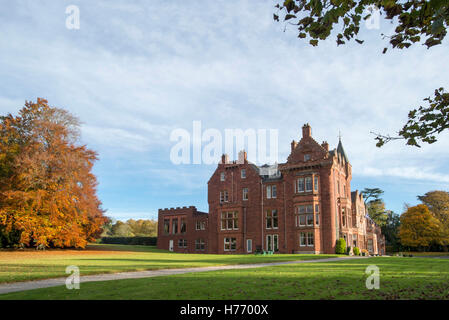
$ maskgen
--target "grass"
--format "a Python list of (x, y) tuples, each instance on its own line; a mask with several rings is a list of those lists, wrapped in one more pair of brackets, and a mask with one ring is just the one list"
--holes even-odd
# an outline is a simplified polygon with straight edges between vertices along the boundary
[(412, 254), (411, 255), (419, 257), (424, 256), (422, 257), (428, 256), (432, 256), (430, 257), (436, 256), (434, 257), (443, 256), (449, 256), (449, 252), (413, 252), (403, 251), (405, 252), (400, 252), (400, 254), (408, 255)]
[(148, 246), (93, 244), (88, 246), (86, 250), (54, 250), (38, 251), (34, 250), (16, 251), (0, 251), (0, 283), (44, 279), (68, 276), (65, 272), (67, 266), (74, 265), (79, 267), (81, 275), (108, 273), (176, 268), (193, 267), (270, 262), (319, 259), (331, 257), (336, 257), (336, 255), (297, 255), (293, 254), (264, 256), (258, 255), (228, 255), (184, 254), (174, 253)]
[[(249, 300), (254, 299), (380, 299), (449, 299), (449, 259), (433, 259), (386, 257), (376, 257), (374, 258), (347, 260), (342, 261), (285, 265), (251, 269), (232, 270), (194, 273), (151, 278), (84, 283), (79, 290), (69, 290), (62, 286), (0, 295), (0, 299), (168, 299), (212, 299), (216, 300), (229, 299)], [(380, 290), (368, 290), (365, 285), (368, 276), (365, 271), (368, 265), (377, 265), (380, 269)]]

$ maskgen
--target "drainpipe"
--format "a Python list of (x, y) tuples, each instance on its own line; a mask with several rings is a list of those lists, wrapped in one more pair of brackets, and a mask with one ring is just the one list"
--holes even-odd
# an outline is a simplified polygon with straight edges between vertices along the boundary
[(243, 246), (245, 254), (246, 253), (248, 253), (247, 247), (246, 232), (246, 207), (243, 207), (243, 224), (244, 222), (243, 231), (243, 238), (244, 242)]
[(263, 200), (263, 183), (261, 179), (260, 183), (261, 187), (261, 210), (262, 210), (261, 214), (262, 219), (261, 220), (261, 237), (262, 243), (261, 241), (262, 250), (264, 250), (264, 217)]
[(283, 189), (284, 207), (284, 249), (288, 248), (287, 247), (287, 232), (286, 215), (286, 194), (285, 181), (283, 181)]
[(234, 203), (234, 186), (233, 173), (234, 173), (232, 170), (231, 175), (231, 189), (232, 199), (232, 203)]

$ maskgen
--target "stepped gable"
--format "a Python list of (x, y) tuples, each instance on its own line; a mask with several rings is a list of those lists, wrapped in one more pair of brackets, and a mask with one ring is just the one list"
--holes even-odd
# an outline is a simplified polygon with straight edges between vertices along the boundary
[[(316, 141), (312, 137), (311, 132), (311, 128), (309, 124), (305, 124), (302, 128), (302, 139), (298, 142), (292, 140), (291, 147), (291, 153), (287, 159), (287, 163), (302, 163), (310, 161), (319, 160), (327, 158), (329, 154), (328, 150), (325, 148), (329, 145), (325, 142), (321, 145)], [(308, 156), (311, 159), (307, 159)], [(309, 155), (306, 157), (304, 156)]]

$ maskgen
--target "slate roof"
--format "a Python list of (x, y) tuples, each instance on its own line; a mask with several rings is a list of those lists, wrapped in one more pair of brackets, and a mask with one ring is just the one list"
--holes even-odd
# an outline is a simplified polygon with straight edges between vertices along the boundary
[(345, 159), (345, 161), (349, 163), (348, 157), (347, 156), (345, 152), (342, 144), (341, 139), (339, 139), (339, 143), (337, 148), (337, 152)]

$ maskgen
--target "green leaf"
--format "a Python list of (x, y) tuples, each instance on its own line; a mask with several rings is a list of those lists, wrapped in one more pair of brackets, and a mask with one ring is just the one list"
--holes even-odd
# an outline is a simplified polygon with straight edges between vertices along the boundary
[(318, 44), (318, 40), (314, 39), (310, 40), (309, 43), (313, 46), (317, 46)]

